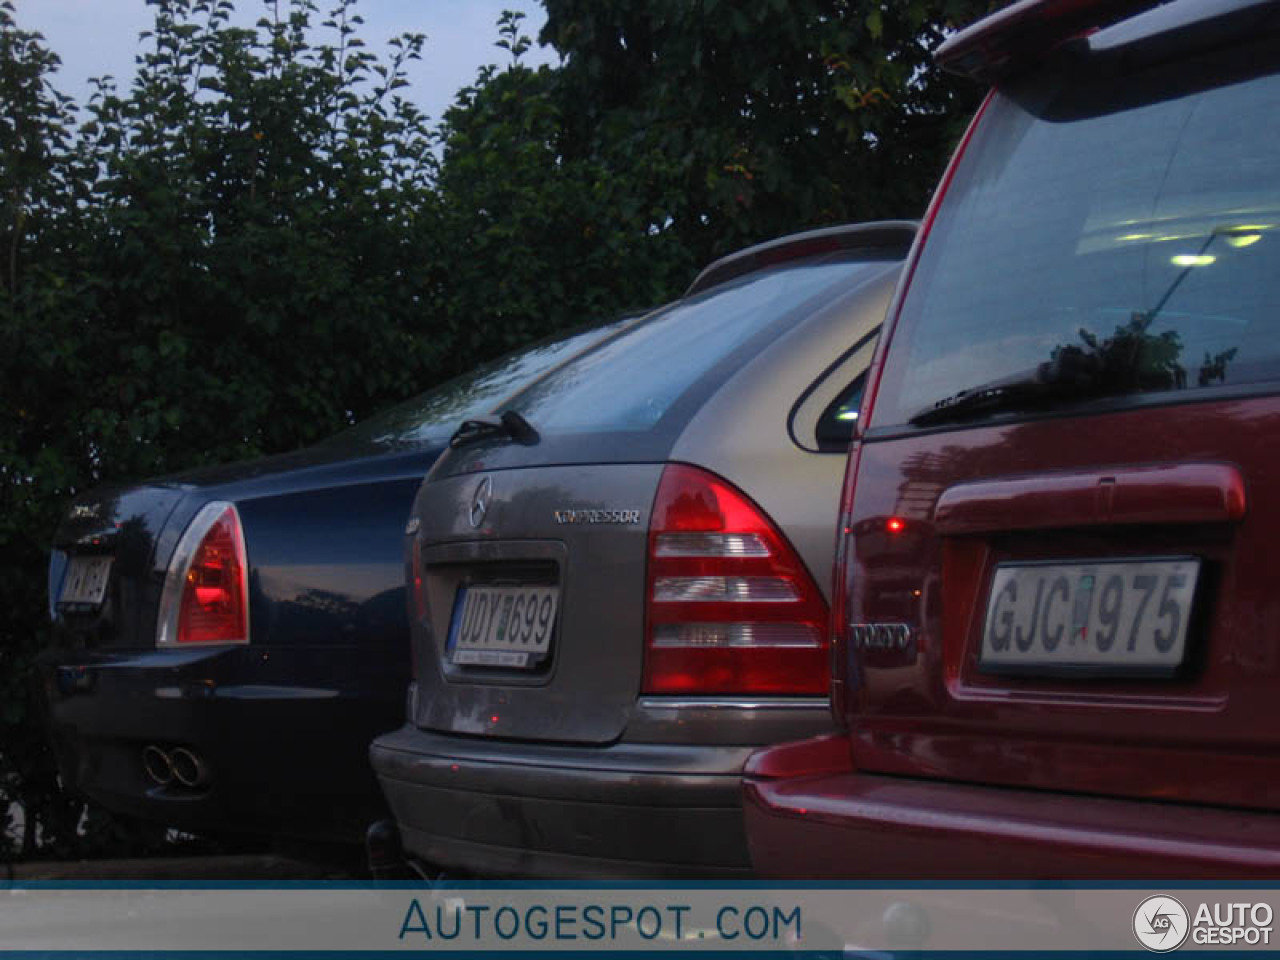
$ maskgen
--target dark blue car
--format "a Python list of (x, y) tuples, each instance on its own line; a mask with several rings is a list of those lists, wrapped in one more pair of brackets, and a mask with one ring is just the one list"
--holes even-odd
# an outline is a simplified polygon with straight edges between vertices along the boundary
[(55, 642), (42, 661), (51, 732), (63, 783), (118, 813), (196, 833), (358, 840), (382, 805), (366, 756), (370, 740), (402, 723), (409, 654), (401, 546), (406, 518), (423, 476), (463, 420), (490, 412), (508, 396), (608, 334), (617, 324), (582, 331), (515, 353), (306, 450), (117, 488), (99, 488), (77, 499), (56, 534), (48, 576)]

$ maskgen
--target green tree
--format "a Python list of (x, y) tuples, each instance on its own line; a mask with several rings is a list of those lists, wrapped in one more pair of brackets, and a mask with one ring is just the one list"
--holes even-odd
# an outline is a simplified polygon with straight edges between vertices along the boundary
[(460, 340), (473, 348), (459, 352), (458, 360), (505, 351), (534, 337), (625, 310), (653, 306), (676, 295), (692, 276), (696, 265), (677, 238), (663, 227), (663, 209), (646, 202), (645, 191), (636, 188), (631, 169), (613, 169), (599, 156), (570, 153), (564, 141), (583, 92), (566, 86), (564, 72), (550, 67), (528, 68), (520, 58), (531, 42), (520, 30), (522, 14), (506, 13), (500, 21), (498, 46), (510, 54), (506, 68), (483, 67), (474, 84), (462, 90), (440, 126), (443, 160), (438, 187), (445, 216), (445, 256), (450, 264), (445, 313)]
[(746, 244), (791, 231), (834, 222), (920, 215), (952, 142), (982, 93), (973, 84), (940, 73), (929, 58), (951, 24), (971, 20), (994, 6), (990, 0), (911, 0), (891, 3), (868, 0), (774, 0), (746, 5), (717, 0), (620, 0), (605, 5), (586, 0), (545, 0), (549, 20), (540, 37), (561, 54), (568, 102), (582, 105), (568, 119), (564, 148), (568, 156), (591, 156), (615, 172), (626, 171), (646, 206), (659, 209), (698, 263)]
[[(73, 833), (80, 810), (59, 796), (28, 665), (47, 637), (43, 570), (47, 565), (46, 544), (64, 498), (78, 481), (75, 459), (47, 438), (47, 424), (73, 421), (78, 410), (65, 376), (73, 370), (83, 375), (90, 369), (80, 335), (88, 303), (81, 265), (92, 240), (86, 232), (88, 193), (74, 144), (74, 106), (51, 87), (50, 78), (59, 62), (37, 34), (17, 28), (12, 3), (0, 3), (0, 99), (6, 106), (0, 118), (0, 250), (4, 251), (0, 288), (0, 380), (4, 385), (4, 413), (0, 431), (0, 829), (0, 856), (11, 846), (28, 856), (35, 851), (40, 833), (51, 848)], [(19, 824), (10, 821), (10, 811), (26, 811)]]
[(421, 55), (422, 35), (395, 40), (393, 61), (384, 65), (362, 47), (352, 0), (343, 0), (322, 24), (326, 40), (314, 40), (313, 3), (295, 0), (283, 15), (260, 20), (256, 31), (231, 28), (229, 0), (155, 0), (156, 16), (133, 88), (123, 98), (106, 85), (88, 106), (93, 119), (81, 129), (101, 175), (96, 192), (105, 232), (97, 274), (118, 279), (100, 289), (94, 325), (108, 358), (89, 438), (105, 476), (118, 469), (127, 476), (284, 449), (324, 436), (339, 426), (424, 386), (449, 345), (434, 338), (430, 321), (439, 268), (431, 242), (435, 232), (434, 161), (426, 118), (401, 96), (403, 62)]

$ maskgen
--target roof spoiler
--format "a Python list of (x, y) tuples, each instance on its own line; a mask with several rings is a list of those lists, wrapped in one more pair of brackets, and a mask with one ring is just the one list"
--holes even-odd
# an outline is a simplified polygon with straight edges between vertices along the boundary
[(790, 235), (750, 247), (716, 260), (701, 271), (685, 292), (685, 297), (694, 295), (735, 278), (784, 262), (823, 253), (845, 250), (869, 249), (901, 249), (904, 256), (914, 239), (918, 226), (915, 221), (895, 220), (829, 227)]
[(1159, 6), (1168, 0), (1021, 0), (970, 25), (945, 41), (935, 52), (935, 61), (946, 70), (990, 82), (1020, 65), (1036, 58), (1069, 38), (1122, 21), (1146, 10)]

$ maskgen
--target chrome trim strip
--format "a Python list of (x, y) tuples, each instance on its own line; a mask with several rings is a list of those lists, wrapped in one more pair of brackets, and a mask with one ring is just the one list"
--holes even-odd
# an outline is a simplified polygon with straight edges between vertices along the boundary
[(830, 702), (824, 697), (781, 697), (773, 699), (746, 700), (724, 697), (690, 698), (660, 697), (639, 697), (638, 706), (643, 709), (686, 709), (783, 710), (802, 710), (826, 709)]

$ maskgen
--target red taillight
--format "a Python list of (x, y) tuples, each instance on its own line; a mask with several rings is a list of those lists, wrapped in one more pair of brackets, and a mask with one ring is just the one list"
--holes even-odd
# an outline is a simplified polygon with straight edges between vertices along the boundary
[(178, 644), (232, 642), (242, 640), (247, 634), (247, 599), (244, 588), (245, 572), (240, 525), (235, 510), (229, 506), (208, 531), (196, 552), (186, 576), (180, 611), (177, 638)]
[(246, 551), (239, 516), (233, 504), (219, 502), (206, 505), (191, 522), (175, 550), (162, 594), (157, 639), (158, 645), (248, 643), (248, 576)]
[(826, 603), (799, 557), (763, 512), (726, 481), (693, 466), (671, 465), (663, 472), (650, 525), (647, 588), (647, 635), (643, 689), (647, 694), (764, 695), (824, 695), (827, 691)]

